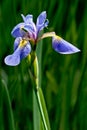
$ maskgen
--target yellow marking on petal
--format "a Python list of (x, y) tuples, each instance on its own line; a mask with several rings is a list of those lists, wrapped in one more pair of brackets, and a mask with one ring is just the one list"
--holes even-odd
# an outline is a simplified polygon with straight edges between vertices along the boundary
[(40, 40), (44, 38), (50, 37), (54, 37), (55, 39), (59, 40), (63, 39), (61, 37), (56, 35), (55, 32), (46, 32), (48, 33), (44, 33), (38, 40)]
[(55, 32), (46, 32), (48, 33), (44, 33), (39, 39), (40, 40), (44, 38), (50, 37), (54, 37), (56, 35)]
[(59, 40), (63, 39), (59, 36), (55, 35), (54, 38), (58, 40)]
[(27, 43), (27, 42), (24, 38), (22, 41), (21, 39), (19, 46), (20, 48), (24, 47)]

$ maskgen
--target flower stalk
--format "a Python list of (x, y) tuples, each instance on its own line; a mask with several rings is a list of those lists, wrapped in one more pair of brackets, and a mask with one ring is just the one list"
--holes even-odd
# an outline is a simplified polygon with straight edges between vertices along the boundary
[(50, 125), (47, 111), (45, 102), (41, 87), (39, 85), (39, 73), (38, 64), (38, 60), (35, 52), (31, 55), (34, 56), (30, 59), (33, 59), (32, 66), (31, 64), (32, 68), (30, 70), (29, 68), (29, 73), (32, 81), (34, 92), (36, 96), (37, 101), (40, 113), (44, 127), (45, 130), (50, 130)]

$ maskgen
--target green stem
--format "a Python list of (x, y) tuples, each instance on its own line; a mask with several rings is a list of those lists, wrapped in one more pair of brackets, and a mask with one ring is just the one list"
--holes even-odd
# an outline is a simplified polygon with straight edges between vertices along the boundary
[(38, 62), (37, 57), (35, 53), (33, 53), (33, 59), (32, 57), (30, 58), (34, 60), (33, 61), (33, 62), (31, 66), (34, 68), (30, 68), (32, 69), (28, 72), (30, 72), (30, 76), (32, 81), (34, 90), (36, 97), (39, 109), (42, 120), (44, 127), (45, 130), (50, 130), (50, 125), (47, 111), (45, 102), (43, 94), (40, 86), (39, 85), (39, 75)]

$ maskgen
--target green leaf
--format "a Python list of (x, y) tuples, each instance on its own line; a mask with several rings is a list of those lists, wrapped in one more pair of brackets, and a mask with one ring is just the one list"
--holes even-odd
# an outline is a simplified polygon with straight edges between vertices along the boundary
[(4, 81), (2, 81), (3, 93), (3, 116), (4, 128), (8, 130), (15, 130), (14, 120), (13, 115), (12, 108), (11, 107), (11, 103), (8, 90), (6, 85)]
[(35, 92), (33, 90), (33, 116), (34, 126), (34, 130), (40, 130), (40, 112), (39, 111), (37, 102)]
[(47, 111), (45, 102), (44, 97), (42, 91), (40, 87), (39, 86), (36, 92), (38, 102), (40, 111), (42, 118), (45, 130), (50, 130), (50, 125)]

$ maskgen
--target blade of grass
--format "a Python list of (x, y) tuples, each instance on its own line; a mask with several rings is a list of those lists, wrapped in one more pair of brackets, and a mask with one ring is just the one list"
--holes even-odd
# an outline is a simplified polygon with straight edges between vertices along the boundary
[(15, 130), (15, 127), (13, 114), (12, 110), (11, 105), (9, 94), (7, 87), (4, 81), (2, 81), (3, 93), (3, 111), (4, 125), (5, 129), (14, 130)]

